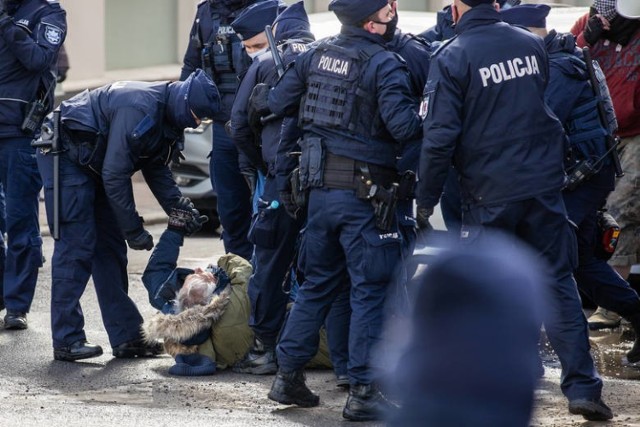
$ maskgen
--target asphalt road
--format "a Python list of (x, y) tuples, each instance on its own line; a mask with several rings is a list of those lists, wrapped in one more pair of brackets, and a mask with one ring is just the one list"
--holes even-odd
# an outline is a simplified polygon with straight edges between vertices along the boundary
[[(107, 336), (103, 329), (93, 287), (89, 285), (82, 301), (86, 319), (86, 330), (89, 341), (102, 345), (106, 353), (98, 358), (73, 363), (53, 361), (49, 323), (50, 265), (47, 261), (41, 272), (34, 302), (29, 318), (29, 329), (25, 331), (6, 331), (0, 328), (0, 426), (155, 426), (193, 425), (198, 426), (336, 426), (346, 424), (340, 416), (347, 394), (335, 387), (331, 371), (309, 371), (308, 376), (310, 387), (321, 395), (321, 406), (310, 409), (281, 406), (266, 398), (273, 376), (258, 377), (223, 371), (207, 377), (172, 377), (167, 372), (173, 361), (167, 354), (155, 359), (119, 360), (112, 358)], [(546, 374), (536, 395), (536, 416), (531, 424), (535, 426), (583, 426), (603, 424), (585, 424), (581, 417), (568, 415), (565, 401), (559, 390), (559, 371), (552, 360), (546, 364)], [(605, 397), (617, 414), (614, 422), (603, 425), (622, 426), (640, 425), (640, 385), (638, 381), (607, 378), (605, 382)], [(186, 239), (179, 265), (194, 267), (207, 265), (223, 253), (222, 243), (216, 236), (201, 235)], [(150, 252), (131, 251), (129, 268), (130, 292), (146, 319), (156, 312), (148, 303), (140, 278)], [(45, 236), (44, 253), (50, 258), (53, 246), (51, 238)], [(163, 230), (163, 224), (149, 227), (156, 241)], [(607, 344), (596, 351), (603, 354), (611, 354), (611, 346)], [(605, 334), (599, 339), (616, 341), (615, 333)], [(619, 355), (625, 349), (614, 347), (614, 352)], [(380, 423), (362, 423), (362, 426), (384, 425)], [(613, 370), (610, 376), (620, 375), (620, 370)], [(627, 372), (627, 377), (633, 378), (634, 372)], [(469, 355), (469, 362), (473, 364), (473, 355)]]

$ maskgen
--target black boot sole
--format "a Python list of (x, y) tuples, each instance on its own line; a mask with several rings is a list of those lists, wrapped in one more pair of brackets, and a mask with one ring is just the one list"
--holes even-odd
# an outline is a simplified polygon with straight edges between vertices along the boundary
[(256, 366), (245, 367), (241, 366), (233, 366), (232, 371), (236, 373), (240, 373), (258, 375), (268, 375), (275, 374), (278, 368), (276, 363), (271, 364)]
[(569, 405), (569, 413), (576, 415), (582, 415), (586, 420), (591, 421), (607, 421), (613, 418), (613, 414), (604, 412), (601, 406), (594, 402), (585, 402), (577, 406)]
[(162, 352), (158, 352), (145, 348), (140, 348), (136, 349), (116, 350), (112, 351), (115, 358), (128, 359), (137, 358), (135, 357), (142, 358), (150, 358), (158, 356)]
[(271, 390), (268, 394), (268, 398), (279, 403), (287, 405), (292, 405), (294, 404), (300, 407), (314, 407), (319, 405), (319, 396), (314, 396), (309, 399), (301, 399), (293, 397), (280, 393)]

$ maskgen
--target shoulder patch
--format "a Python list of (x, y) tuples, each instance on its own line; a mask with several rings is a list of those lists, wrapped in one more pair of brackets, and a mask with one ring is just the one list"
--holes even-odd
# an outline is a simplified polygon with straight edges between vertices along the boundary
[(58, 27), (51, 24), (45, 24), (44, 32), (44, 36), (47, 41), (53, 45), (58, 45), (62, 42), (63, 30)]

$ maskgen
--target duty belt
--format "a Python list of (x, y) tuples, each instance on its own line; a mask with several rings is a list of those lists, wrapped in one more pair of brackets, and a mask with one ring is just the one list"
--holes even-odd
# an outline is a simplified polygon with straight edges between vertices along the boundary
[(371, 185), (375, 183), (384, 187), (389, 187), (392, 183), (397, 181), (398, 175), (396, 171), (392, 169), (345, 157), (336, 155), (325, 150), (323, 181), (325, 188), (346, 189), (353, 189), (357, 191), (359, 197), (365, 198), (369, 191)]

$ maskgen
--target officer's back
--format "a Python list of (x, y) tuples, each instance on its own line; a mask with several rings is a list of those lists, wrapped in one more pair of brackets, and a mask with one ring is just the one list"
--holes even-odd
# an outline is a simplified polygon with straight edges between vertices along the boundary
[[(464, 106), (452, 103), (446, 108), (431, 112), (435, 123), (426, 137), (437, 142), (440, 132), (460, 131), (460, 146), (456, 151), (456, 165), (461, 174), (463, 201), (480, 204), (495, 203), (511, 200), (520, 200), (560, 188), (563, 181), (562, 158), (563, 154), (562, 127), (542, 100), (548, 72), (547, 58), (543, 42), (540, 38), (520, 28), (515, 28), (501, 21), (499, 14), (491, 5), (484, 4), (475, 7), (461, 18), (457, 26), (458, 35), (434, 55), (439, 57), (437, 74), (432, 74), (425, 90), (427, 97), (445, 96), (460, 91), (465, 93)], [(452, 79), (440, 78), (448, 73)], [(452, 117), (459, 122), (451, 123)]]

